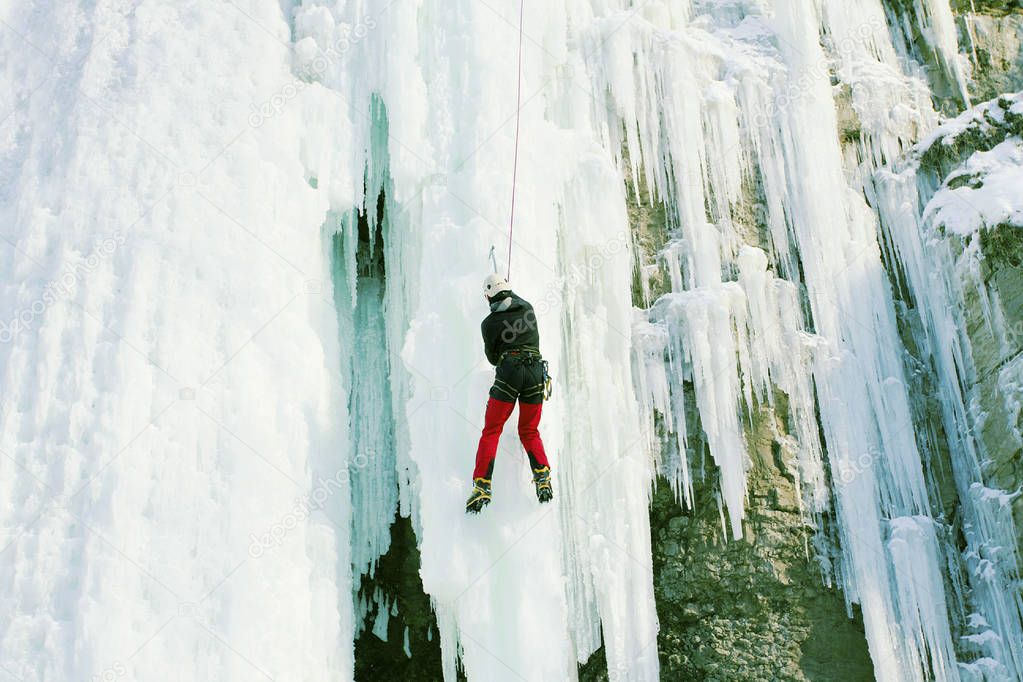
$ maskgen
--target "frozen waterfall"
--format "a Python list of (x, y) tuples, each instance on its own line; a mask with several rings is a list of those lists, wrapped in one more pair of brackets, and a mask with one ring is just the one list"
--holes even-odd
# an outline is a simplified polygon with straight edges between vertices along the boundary
[[(223, 3), (65, 0), (0, 7), (0, 82), (8, 94), (0, 123), (0, 491), (0, 674), (19, 680), (353, 679), (355, 637), (386, 631), (398, 603), (379, 591), (360, 590), (389, 548), (395, 515), (412, 519), (420, 558), (419, 577), (434, 610), (445, 680), (569, 680), (601, 646), (612, 681), (660, 679), (648, 500), (659, 475), (691, 509), (695, 482), (716, 479), (723, 543), (747, 537), (748, 425), (755, 407), (785, 401), (787, 457), (797, 473), (802, 515), (827, 582), (859, 609), (878, 680), (1013, 680), (1023, 678), (1023, 620), (1013, 522), (1002, 491), (988, 487), (965, 387), (973, 362), (962, 318), (964, 265), (928, 237), (946, 197), (919, 166), (920, 143), (947, 133), (931, 100), (936, 80), (968, 107), (967, 80), (948, 0), (526, 0), (513, 285), (537, 310), (543, 352), (557, 381), (541, 427), (553, 467), (555, 501), (540, 507), (512, 424), (505, 429), (494, 475), (494, 502), (479, 519), (463, 512), (491, 371), (478, 338), (490, 246), (504, 259), (513, 145), (518, 4), (485, 0), (229, 0)], [(939, 506), (897, 310), (905, 295), (914, 303), (914, 343), (932, 364), (964, 525), (963, 548)], [(668, 234), (647, 263), (630, 229), (629, 195), (666, 208)], [(692, 466), (696, 439), (707, 446), (715, 472)], [(1011, 144), (974, 162), (991, 165), (1020, 153)], [(907, 35), (923, 41), (935, 62), (924, 69)], [(908, 293), (892, 289), (896, 269)]]

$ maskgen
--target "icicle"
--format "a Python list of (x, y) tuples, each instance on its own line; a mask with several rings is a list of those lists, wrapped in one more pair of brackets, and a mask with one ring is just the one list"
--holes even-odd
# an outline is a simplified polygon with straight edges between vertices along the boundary
[[(742, 399), (739, 380), (737, 327), (745, 327), (745, 302), (739, 289), (733, 285), (723, 285), (716, 289), (704, 289), (669, 295), (659, 300), (650, 313), (653, 320), (667, 325), (672, 334), (673, 356), (690, 368), (702, 425), (712, 457), (721, 470), (722, 501), (728, 512), (730, 533), (735, 538), (742, 538), (746, 480), (746, 446), (738, 414)], [(684, 424), (685, 413), (673, 415), (674, 423)]]
[(380, 595), (378, 599), (375, 594), (376, 610), (376, 615), (372, 631), (373, 635), (384, 642), (388, 642), (388, 627), (390, 612), (386, 596)]
[(956, 658), (947, 620), (943, 577), (938, 567), (941, 565), (934, 521), (927, 516), (893, 518), (890, 522), (890, 535), (888, 547), (892, 557), (901, 624), (907, 636), (903, 641), (913, 652), (912, 660), (925, 661), (929, 652), (930, 668), (916, 671), (916, 679), (954, 679), (957, 675)]
[[(987, 679), (1011, 679), (1023, 675), (1023, 605), (1016, 582), (1019, 575), (1014, 523), (998, 494), (992, 495), (984, 484), (982, 455), (974, 434), (981, 432), (984, 418), (973, 405), (969, 390), (976, 377), (972, 347), (964, 314), (967, 288), (977, 289), (993, 334), (997, 338), (997, 301), (991, 306), (977, 271), (978, 254), (971, 248), (955, 250), (956, 237), (937, 234), (935, 222), (951, 222), (951, 232), (977, 229), (970, 216), (942, 217), (941, 201), (934, 202), (932, 196), (937, 189), (929, 176), (932, 171), (920, 168), (922, 156), (934, 147), (947, 144), (971, 128), (990, 136), (1007, 114), (998, 103), (989, 103), (948, 122), (919, 144), (905, 166), (896, 172), (878, 172), (875, 185), (880, 216), (895, 257), (904, 269), (921, 325), (917, 344), (930, 352), (936, 367), (935, 375), (941, 396), (940, 404), (963, 521), (965, 572), (971, 588), (967, 598), (978, 622), (982, 619), (999, 638), (1000, 645), (991, 639), (982, 658), (961, 667), (965, 676), (988, 675)], [(1006, 398), (1014, 393), (1008, 385), (999, 384)], [(1002, 369), (1001, 383), (1010, 371), (1011, 364)], [(953, 168), (941, 168), (940, 173), (954, 172)]]

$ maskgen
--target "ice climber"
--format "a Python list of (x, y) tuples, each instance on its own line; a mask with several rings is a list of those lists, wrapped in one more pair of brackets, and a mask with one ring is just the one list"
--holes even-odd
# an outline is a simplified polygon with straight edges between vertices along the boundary
[(514, 293), (506, 280), (497, 274), (492, 274), (484, 281), (484, 296), (489, 303), (491, 312), (483, 321), (481, 327), (487, 359), (497, 370), (486, 408), (484, 425), (476, 454), (473, 491), (466, 503), (467, 513), (479, 513), (491, 501), (491, 478), (499, 440), (504, 425), (519, 401), (518, 435), (530, 461), (538, 500), (543, 504), (553, 498), (549, 464), (538, 429), (547, 383), (546, 363), (540, 355), (537, 322), (532, 305)]

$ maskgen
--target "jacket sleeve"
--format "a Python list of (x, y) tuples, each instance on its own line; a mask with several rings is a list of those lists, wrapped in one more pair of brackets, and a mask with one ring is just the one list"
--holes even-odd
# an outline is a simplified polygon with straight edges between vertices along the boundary
[(499, 358), (495, 347), (495, 343), (488, 331), (488, 324), (489, 317), (484, 319), (481, 325), (481, 332), (483, 337), (485, 353), (490, 364), (496, 366)]

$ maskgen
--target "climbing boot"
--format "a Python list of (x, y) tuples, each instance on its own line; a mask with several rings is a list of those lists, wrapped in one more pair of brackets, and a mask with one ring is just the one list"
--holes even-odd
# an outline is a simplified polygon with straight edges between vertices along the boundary
[(533, 469), (533, 479), (536, 489), (536, 494), (540, 503), (545, 503), (551, 501), (553, 497), (553, 491), (550, 478), (550, 469), (547, 465), (539, 468)]
[(474, 479), (474, 488), (466, 503), (466, 513), (478, 514), (491, 500), (491, 480), (482, 477)]

